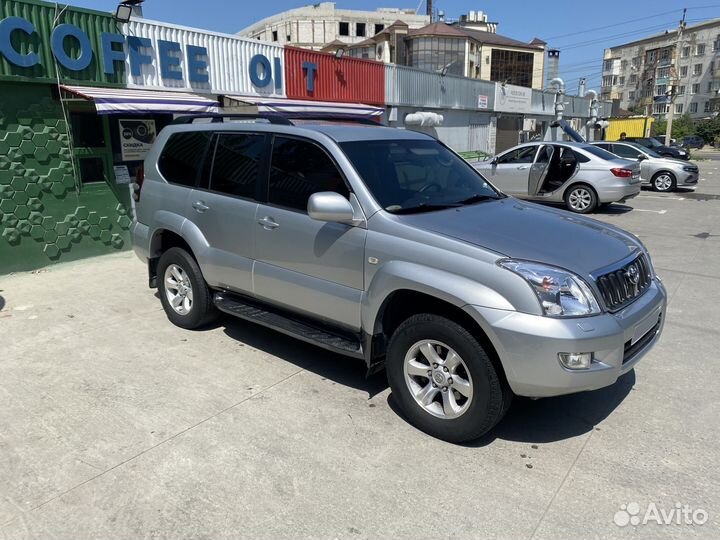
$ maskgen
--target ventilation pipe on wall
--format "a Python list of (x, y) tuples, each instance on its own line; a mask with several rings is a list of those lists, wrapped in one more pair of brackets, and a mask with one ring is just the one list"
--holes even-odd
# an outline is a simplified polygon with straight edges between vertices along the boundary
[(594, 140), (594, 132), (598, 122), (598, 95), (596, 91), (592, 89), (586, 91), (583, 97), (590, 98), (590, 120), (586, 124), (586, 134), (585, 138), (588, 142)]
[(554, 102), (555, 110), (556, 120), (562, 120), (564, 111), (564, 102), (565, 86), (564, 82), (561, 78), (557, 77), (550, 80), (549, 85), (554, 88), (556, 93)]

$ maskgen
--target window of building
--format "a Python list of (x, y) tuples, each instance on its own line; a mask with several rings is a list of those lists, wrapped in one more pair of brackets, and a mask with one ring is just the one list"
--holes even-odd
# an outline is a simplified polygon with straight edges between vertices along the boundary
[(637, 57), (633, 57), (631, 61), (633, 67), (637, 68), (640, 66), (641, 62), (641, 58), (639, 56)]
[[(437, 38), (423, 37), (407, 40), (407, 64), (412, 67), (437, 73), (447, 67), (447, 74), (464, 76), (465, 52), (465, 40), (452, 38)], [(510, 71), (512, 66), (507, 66)], [(493, 60), (493, 68), (496, 66)], [(515, 82), (511, 84), (519, 84)]]
[(636, 84), (637, 82), (637, 75), (635, 74), (631, 74), (629, 77), (629, 83), (632, 84)]
[(681, 52), (681, 56), (682, 58), (686, 58), (690, 56), (691, 47), (690, 46), (686, 46), (682, 48)]
[(273, 42), (277, 42), (278, 40), (278, 31), (274, 30), (273, 32), (272, 30), (272, 40)]
[(677, 95), (684, 95), (686, 90), (686, 86), (684, 85), (679, 85), (677, 91)]
[(79, 177), (82, 184), (101, 182), (106, 182), (105, 167), (105, 161), (100, 157), (80, 157), (78, 160)]
[(713, 42), (712, 48), (713, 52), (715, 52), (720, 51), (720, 37)]
[(71, 113), (70, 118), (71, 130), (74, 147), (97, 148), (105, 147), (105, 140), (103, 124), (103, 118), (93, 113)]
[(705, 101), (704, 106), (704, 112), (710, 112), (711, 110), (711, 102), (709, 101)]
[(344, 36), (349, 36), (350, 34), (349, 23), (347, 22), (339, 22), (339, 35)]
[(238, 134), (220, 134), (216, 148), (210, 184), (210, 189), (216, 192), (246, 198), (255, 198), (256, 188), (258, 178), (259, 164), (264, 147), (265, 136), (257, 134)]
[(291, 36), (292, 35), (288, 34), (286, 36), (286, 42), (290, 42), (292, 41)]
[(654, 63), (657, 59), (657, 50), (647, 51), (647, 59), (648, 63)]
[(604, 71), (611, 71), (613, 67), (613, 64), (614, 60), (612, 59), (608, 59), (604, 61), (604, 68), (603, 66)]
[(532, 87), (533, 71), (533, 54), (524, 52), (496, 49), (492, 49), (491, 72), (490, 78), (492, 81), (503, 82), (510, 84), (527, 87)]
[(621, 70), (624, 71), (627, 69), (627, 64), (628, 64), (627, 60), (621, 60)]
[(666, 61), (670, 60), (671, 50), (667, 48), (660, 50), (660, 60), (662, 61)]
[(385, 27), (385, 25), (383, 24), (375, 24), (374, 27), (374, 33), (377, 34), (383, 31)]
[(705, 44), (697, 44), (696, 47), (696, 56), (703, 56), (705, 53)]
[(660, 85), (656, 85), (655, 90), (655, 96), (662, 96), (666, 94), (667, 90), (667, 86), (666, 84), (662, 84)]
[(629, 94), (629, 99), (634, 101), (636, 93), (635, 91), (630, 91)]
[(340, 172), (326, 153), (318, 146), (312, 143), (296, 139), (281, 137), (276, 137), (273, 146), (271, 164), (269, 190), (269, 202), (285, 207), (306, 212), (309, 197), (316, 192), (331, 191), (339, 193), (345, 197), (349, 197), (349, 191)]
[(659, 104), (655, 104), (653, 108), (654, 115), (655, 114), (665, 114), (667, 111), (667, 104), (663, 103)]
[(702, 64), (695, 64), (693, 67), (693, 75), (696, 76), (700, 76), (702, 73)]
[(619, 79), (619, 83), (620, 85), (624, 85), (625, 83), (625, 76), (620, 76)]
[(664, 67), (657, 70), (657, 77), (660, 78), (666, 78), (670, 76), (671, 72), (671, 68), (669, 67)]
[(696, 84), (692, 84), (691, 89), (691, 94), (695, 94), (699, 93), (699, 87), (700, 87), (699, 83), (694, 83)]
[(682, 103), (680, 103), (675, 105), (675, 114), (677, 114), (679, 115), (683, 113), (683, 107), (684, 107)]
[(688, 73), (688, 66), (681, 66), (680, 69), (679, 74), (680, 72), (680, 77), (687, 77)]
[(356, 23), (356, 36), (361, 37), (365, 37), (366, 35), (366, 24), (364, 23)]
[(158, 170), (168, 182), (194, 188), (198, 179), (200, 168), (211, 133), (203, 131), (177, 133), (171, 136), (163, 149), (158, 162)]
[(689, 113), (697, 113), (698, 103), (696, 102), (691, 102), (689, 106)]

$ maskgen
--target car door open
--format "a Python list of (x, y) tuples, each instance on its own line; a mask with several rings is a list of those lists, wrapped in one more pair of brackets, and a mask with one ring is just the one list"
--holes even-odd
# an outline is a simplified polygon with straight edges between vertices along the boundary
[(543, 145), (538, 152), (535, 160), (530, 169), (527, 187), (529, 197), (537, 196), (541, 191), (550, 169), (550, 165), (554, 156), (555, 148), (551, 145)]

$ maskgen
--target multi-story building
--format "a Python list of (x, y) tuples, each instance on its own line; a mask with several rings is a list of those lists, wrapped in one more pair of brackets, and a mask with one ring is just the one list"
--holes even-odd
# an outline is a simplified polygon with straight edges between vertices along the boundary
[(238, 32), (239, 36), (265, 41), (291, 45), (318, 50), (332, 42), (340, 44), (355, 44), (380, 33), (398, 20), (409, 28), (420, 28), (430, 23), (430, 16), (417, 14), (415, 9), (382, 8), (372, 11), (337, 9), (335, 2), (321, 2), (316, 4), (285, 11), (263, 19)]
[(676, 30), (606, 49), (604, 55), (601, 95), (603, 99), (619, 100), (621, 108), (640, 113), (648, 113), (663, 119), (672, 105), (675, 115), (689, 114), (695, 118), (704, 118), (716, 114), (720, 109), (720, 18), (685, 27), (678, 53), (677, 42), (678, 34)]
[[(440, 73), (493, 81), (534, 88), (542, 88), (546, 43), (537, 38), (528, 43), (497, 34), (497, 23), (489, 22), (487, 16), (481, 12), (471, 12), (453, 23), (437, 22), (413, 29), (401, 21), (397, 21), (372, 37), (360, 42), (347, 46), (348, 54), (355, 57), (374, 59)], [(339, 44), (329, 44), (330, 48)]]

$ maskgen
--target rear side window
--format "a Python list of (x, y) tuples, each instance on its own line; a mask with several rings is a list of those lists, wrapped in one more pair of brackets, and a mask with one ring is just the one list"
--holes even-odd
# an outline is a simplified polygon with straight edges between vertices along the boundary
[(332, 191), (349, 198), (349, 191), (340, 172), (327, 153), (318, 146), (310, 142), (282, 137), (276, 137), (274, 142), (271, 163), (269, 189), (269, 202), (278, 205), (299, 210), (306, 211), (309, 197), (316, 192)]
[(261, 158), (265, 145), (265, 136), (257, 134), (219, 134), (212, 171), (210, 189), (220, 193), (247, 198), (255, 198)]
[(196, 183), (207, 145), (211, 135), (209, 132), (201, 131), (197, 132), (187, 132), (171, 135), (161, 153), (158, 164), (159, 171), (167, 181), (172, 183), (190, 187), (194, 187)]

